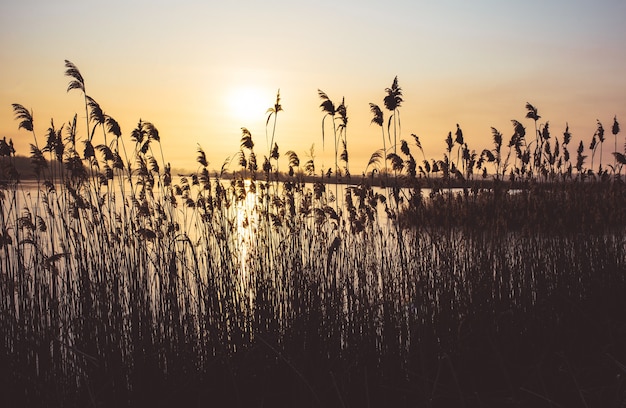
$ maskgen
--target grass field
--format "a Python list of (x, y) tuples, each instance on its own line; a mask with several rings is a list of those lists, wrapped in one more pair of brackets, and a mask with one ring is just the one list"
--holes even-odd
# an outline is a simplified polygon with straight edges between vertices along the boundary
[[(235, 167), (212, 174), (203, 151), (196, 152), (197, 173), (173, 176), (160, 148), (158, 129), (142, 120), (127, 140), (112, 117), (105, 115), (95, 100), (85, 94), (86, 124), (74, 122), (48, 130), (44, 146), (32, 133), (31, 164), (34, 178), (26, 188), (16, 169), (17, 157), (10, 141), (0, 141), (0, 399), (1, 406), (248, 406), (374, 407), (383, 406), (504, 406), (561, 407), (623, 406), (626, 402), (626, 235), (626, 189), (621, 172), (625, 158), (616, 148), (609, 162), (601, 160), (604, 129), (600, 123), (588, 150), (581, 142), (574, 157), (568, 154), (570, 135), (552, 136), (547, 125), (539, 126), (537, 109), (528, 103), (527, 116), (536, 126), (532, 137), (514, 120), (512, 138), (506, 145), (500, 131), (493, 129), (493, 149), (470, 150), (460, 128), (449, 134), (441, 159), (425, 158), (418, 137), (400, 141), (393, 125), (403, 97), (396, 77), (383, 100), (390, 117), (383, 121), (383, 110), (372, 103), (373, 122), (381, 126), (383, 149), (374, 153), (363, 176), (349, 176), (346, 134), (347, 112), (320, 90), (322, 112), (334, 135), (335, 168), (317, 180), (314, 160), (301, 164), (295, 152), (287, 151), (288, 170), (278, 174), (279, 149), (276, 143), (258, 166), (252, 135), (244, 129)], [(79, 69), (66, 60), (69, 90), (85, 93)], [(13, 105), (19, 128), (33, 132), (33, 117), (26, 107)], [(279, 95), (267, 118), (270, 128), (281, 111)], [(77, 140), (78, 126), (86, 126), (90, 139)], [(616, 117), (611, 130), (616, 147), (620, 130)]]

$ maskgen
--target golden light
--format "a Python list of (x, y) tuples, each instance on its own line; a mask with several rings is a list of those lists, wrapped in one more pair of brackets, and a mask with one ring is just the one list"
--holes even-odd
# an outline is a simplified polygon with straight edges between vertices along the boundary
[(232, 118), (240, 122), (240, 126), (249, 126), (253, 123), (258, 123), (262, 121), (268, 108), (272, 106), (273, 102), (271, 92), (267, 92), (259, 87), (249, 86), (244, 86), (231, 90), (228, 101), (229, 112)]

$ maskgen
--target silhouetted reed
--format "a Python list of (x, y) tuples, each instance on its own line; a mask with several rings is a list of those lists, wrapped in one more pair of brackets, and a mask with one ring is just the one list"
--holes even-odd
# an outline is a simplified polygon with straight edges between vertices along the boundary
[[(574, 168), (567, 149), (571, 139), (568, 126), (558, 141), (530, 103), (527, 116), (535, 122), (535, 140), (527, 144), (524, 124), (513, 120), (513, 135), (506, 145), (501, 132), (492, 128), (493, 149), (472, 150), (459, 124), (448, 136), (443, 159), (428, 159), (416, 134), (410, 142), (400, 139), (399, 107), (403, 100), (397, 77), (386, 91), (385, 106), (391, 113), (385, 134), (382, 110), (372, 103), (373, 122), (382, 127), (383, 150), (373, 155), (360, 182), (339, 187), (339, 157), (348, 167), (345, 102), (337, 107), (319, 90), (323, 111), (333, 120), (335, 195), (326, 192), (331, 177), (316, 178), (313, 148), (303, 167), (296, 152), (287, 151), (288, 171), (279, 174), (276, 118), (281, 109), (279, 93), (265, 123), (274, 120), (263, 167), (258, 169), (253, 135), (243, 127), (238, 155), (212, 175), (204, 150), (197, 148), (197, 171), (174, 178), (160, 148), (160, 134), (153, 123), (140, 120), (131, 132), (128, 151), (119, 125), (85, 91), (84, 80), (77, 67), (66, 60), (69, 90), (79, 89), (85, 95), (86, 123), (81, 131), (76, 118), (58, 128), (51, 122), (45, 146), (38, 146), (31, 112), (18, 103), (13, 106), (19, 129), (32, 133), (31, 160), (34, 181), (20, 180), (17, 157), (11, 141), (0, 140), (0, 330), (0, 402), (24, 406), (123, 406), (218, 403), (240, 406), (279, 404), (310, 406), (428, 406), (497, 404), (610, 406), (623, 402), (626, 326), (623, 318), (626, 262), (624, 234), (626, 189), (620, 176), (625, 154), (614, 152), (613, 178), (603, 169), (586, 168), (583, 142)], [(619, 125), (615, 117), (612, 133), (617, 141)], [(421, 165), (412, 153), (421, 150)]]

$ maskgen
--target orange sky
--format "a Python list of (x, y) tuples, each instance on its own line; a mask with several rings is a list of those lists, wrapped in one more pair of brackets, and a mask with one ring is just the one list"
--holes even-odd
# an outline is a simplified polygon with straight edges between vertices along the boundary
[(196, 1), (22, 1), (3, 5), (0, 22), (0, 135), (14, 140), (19, 153), (26, 155), (33, 136), (18, 130), (10, 104), (19, 103), (34, 111), (36, 133), (42, 137), (53, 117), (57, 127), (77, 114), (84, 120), (82, 97), (76, 90), (66, 94), (68, 78), (64, 77), (64, 58), (76, 63), (86, 81), (86, 93), (99, 102), (104, 111), (119, 121), (126, 139), (140, 118), (152, 122), (159, 129), (166, 160), (174, 166), (194, 169), (198, 143), (204, 148), (213, 169), (238, 151), (242, 126), (251, 129), (259, 157), (267, 152), (265, 137), (265, 111), (273, 105), (276, 92), (280, 87), (283, 109), (278, 118), (276, 140), (282, 153), (292, 149), (305, 161), (308, 149), (315, 144), (317, 169), (333, 166), (331, 142), (322, 150), (321, 113), (317, 89), (324, 90), (337, 105), (345, 97), (349, 115), (348, 138), (351, 172), (362, 172), (372, 153), (383, 146), (379, 128), (370, 124), (369, 102), (383, 106), (384, 91), (397, 75), (405, 100), (401, 108), (402, 138), (409, 140), (411, 132), (419, 135), (428, 158), (440, 158), (445, 149), (444, 138), (459, 122), (471, 150), (491, 147), (491, 126), (498, 128), (507, 138), (512, 134), (511, 119), (521, 120), (529, 130), (534, 124), (526, 118), (525, 102), (535, 104), (544, 122), (549, 119), (553, 135), (562, 135), (567, 121), (575, 144), (582, 138), (587, 146), (599, 119), (608, 131), (614, 116), (626, 123), (626, 3), (622, 0), (582, 1), (529, 0), (518, 4), (493, 0), (402, 1), (367, 3), (352, 1), (320, 1), (306, 5), (287, 1), (236, 1), (216, 3)]

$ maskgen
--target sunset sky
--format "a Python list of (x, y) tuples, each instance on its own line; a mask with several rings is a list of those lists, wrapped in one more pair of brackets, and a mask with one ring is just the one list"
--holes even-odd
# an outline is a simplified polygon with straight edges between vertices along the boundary
[[(402, 140), (419, 135), (427, 157), (442, 157), (445, 135), (459, 124), (471, 149), (491, 148), (491, 126), (498, 128), (508, 140), (512, 132), (511, 119), (521, 120), (528, 130), (535, 125), (525, 117), (527, 101), (538, 107), (542, 122), (549, 121), (553, 135), (561, 136), (568, 121), (575, 145), (582, 139), (587, 147), (599, 119), (609, 133), (614, 115), (626, 125), (626, 0), (528, 0), (521, 2), (494, 0), (388, 1), (384, 2), (342, 1), (237, 1), (221, 2), (178, 0), (43, 1), (25, 0), (3, 3), (0, 20), (0, 137), (13, 138), (19, 154), (27, 155), (32, 136), (18, 129), (10, 104), (19, 103), (33, 111), (37, 135), (42, 139), (52, 117), (58, 127), (76, 114), (84, 120), (83, 96), (76, 90), (67, 93), (64, 59), (74, 62), (86, 80), (86, 93), (97, 100), (105, 112), (118, 120), (127, 139), (140, 118), (153, 123), (160, 131), (165, 157), (174, 167), (194, 169), (198, 143), (206, 152), (212, 168), (218, 168), (239, 149), (242, 126), (251, 130), (259, 157), (267, 153), (265, 133), (266, 110), (272, 105), (279, 88), (283, 110), (278, 117), (276, 140), (282, 153), (293, 149), (304, 162), (308, 150), (315, 144), (317, 169), (333, 166), (332, 142), (322, 148), (322, 114), (317, 89), (323, 90), (338, 105), (345, 96), (349, 119), (347, 134), (352, 174), (363, 172), (371, 154), (382, 146), (381, 129), (371, 123), (370, 102), (383, 106), (385, 91), (397, 74), (405, 99), (400, 109)], [(625, 131), (618, 145), (623, 150)]]

